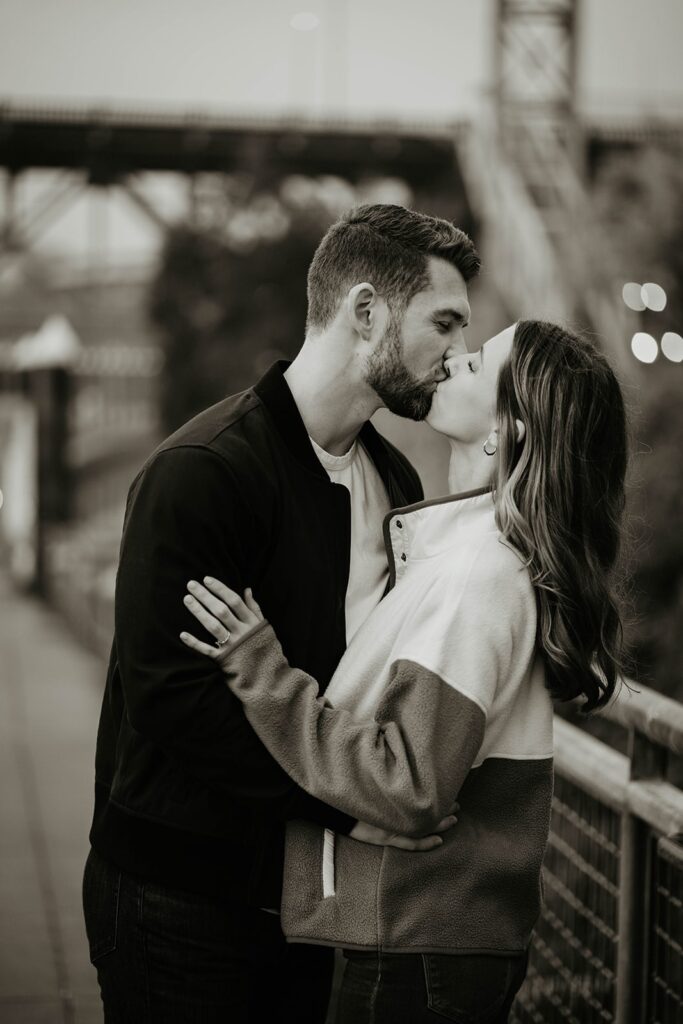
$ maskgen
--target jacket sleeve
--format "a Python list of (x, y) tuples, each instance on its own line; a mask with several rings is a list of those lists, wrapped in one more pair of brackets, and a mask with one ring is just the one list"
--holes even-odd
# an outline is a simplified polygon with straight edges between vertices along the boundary
[[(244, 704), (246, 715), (275, 758), (303, 788), (356, 817), (390, 831), (416, 836), (429, 832), (450, 809), (479, 752), (489, 712), (500, 681), (509, 673), (514, 649), (516, 659), (532, 658), (535, 638), (535, 607), (528, 574), (512, 554), (518, 568), (496, 579), (494, 592), (487, 572), (475, 574), (451, 613), (443, 615), (443, 594), (430, 593), (406, 629), (417, 652), (411, 657), (408, 649), (391, 663), (389, 681), (371, 721), (358, 721), (344, 707), (334, 708), (318, 694), (317, 684), (310, 676), (289, 666), (269, 624), (254, 631), (237, 646), (225, 670), (229, 686)], [(429, 657), (421, 658), (420, 632)]]
[(249, 575), (249, 554), (255, 532), (254, 513), (245, 507), (227, 461), (207, 448), (187, 446), (163, 451), (143, 470), (131, 489), (121, 547), (115, 599), (115, 629), (117, 654), (128, 716), (134, 729), (182, 762), (187, 773), (235, 798), (270, 802), (269, 812), (280, 818), (302, 817), (346, 833), (354, 821), (299, 789), (266, 750), (245, 717), (241, 703), (226, 689), (221, 671), (208, 659), (199, 658), (178, 639), (181, 630), (197, 631), (197, 622), (182, 604), (188, 580), (215, 574), (241, 593)]

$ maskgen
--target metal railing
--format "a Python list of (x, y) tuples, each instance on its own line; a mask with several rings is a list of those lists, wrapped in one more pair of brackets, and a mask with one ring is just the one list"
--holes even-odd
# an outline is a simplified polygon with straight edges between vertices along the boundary
[(679, 1024), (683, 1019), (683, 791), (666, 779), (673, 761), (683, 753), (683, 705), (642, 686), (635, 692), (625, 689), (600, 716), (627, 731), (629, 752), (625, 755), (556, 715), (555, 725), (555, 783), (551, 831), (543, 869), (544, 908), (533, 938), (528, 976), (516, 1000), (511, 1019), (516, 1024)]
[[(35, 525), (30, 543), (34, 552), (32, 573), (21, 580), (44, 593), (53, 592), (61, 579), (72, 582), (62, 588), (65, 594), (83, 589), (80, 584), (116, 560), (125, 494), (133, 476), (160, 438), (159, 395), (163, 354), (154, 346), (128, 346), (115, 343), (80, 349), (64, 364), (23, 367), (17, 360), (14, 346), (5, 346), (0, 352), (0, 405), (8, 417), (11, 409), (30, 408), (35, 415), (34, 469), (27, 469), (27, 477), (35, 478)], [(74, 587), (71, 568), (77, 569), (79, 585)], [(13, 546), (13, 537), (4, 537), (3, 547)], [(25, 536), (18, 538), (25, 547)]]

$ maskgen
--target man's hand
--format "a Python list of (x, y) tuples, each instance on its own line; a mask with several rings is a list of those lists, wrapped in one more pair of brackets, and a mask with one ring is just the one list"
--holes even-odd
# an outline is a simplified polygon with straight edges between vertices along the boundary
[(363, 822), (357, 822), (350, 834), (350, 838), (360, 842), (383, 846), (392, 846), (403, 850), (424, 852), (435, 849), (443, 844), (443, 840), (440, 834), (445, 832), (457, 822), (457, 818), (454, 812), (459, 810), (459, 804), (455, 803), (451, 813), (442, 819), (430, 835), (420, 838), (409, 837), (387, 831)]

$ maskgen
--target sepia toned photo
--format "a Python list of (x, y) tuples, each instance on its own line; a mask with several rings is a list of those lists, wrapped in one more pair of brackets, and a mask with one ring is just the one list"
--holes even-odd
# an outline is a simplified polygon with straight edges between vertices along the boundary
[(683, 1024), (683, 5), (674, 0), (287, 0), (0, 0), (0, 1024)]

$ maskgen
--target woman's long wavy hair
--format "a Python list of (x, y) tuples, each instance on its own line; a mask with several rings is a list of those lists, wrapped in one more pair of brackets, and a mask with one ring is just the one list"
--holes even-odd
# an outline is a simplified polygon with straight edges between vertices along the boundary
[[(622, 669), (622, 625), (612, 577), (619, 550), (627, 455), (626, 419), (621, 388), (606, 359), (590, 342), (557, 325), (540, 321), (520, 321), (516, 326), (510, 357), (501, 368), (498, 385), (497, 414), (499, 429), (497, 478), (494, 482), (498, 528), (526, 559), (536, 592), (538, 609), (538, 639), (545, 658), (548, 687), (553, 697), (563, 702), (584, 695), (583, 712), (587, 713), (609, 702)], [(515, 419), (524, 422), (526, 431), (521, 444), (517, 440)]]

